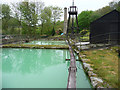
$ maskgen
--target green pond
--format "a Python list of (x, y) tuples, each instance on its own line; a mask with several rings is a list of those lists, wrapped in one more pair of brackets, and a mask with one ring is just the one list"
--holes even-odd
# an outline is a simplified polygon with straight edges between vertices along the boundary
[[(70, 58), (68, 50), (64, 50), (46, 49), (29, 49), (7, 48), (3, 48), (2, 51), (2, 88), (65, 88), (67, 87), (68, 73), (68, 69), (70, 62), (64, 60)], [(88, 78), (84, 72), (82, 67), (81, 62), (78, 62), (77, 60), (77, 88), (91, 88), (91, 86)]]
[(1, 60), (2, 54), (2, 48), (0, 48), (0, 90), (2, 89), (2, 58)]
[(27, 44), (31, 44), (44, 45), (66, 45), (66, 42), (64, 41), (32, 41), (28, 43), (24, 43)]

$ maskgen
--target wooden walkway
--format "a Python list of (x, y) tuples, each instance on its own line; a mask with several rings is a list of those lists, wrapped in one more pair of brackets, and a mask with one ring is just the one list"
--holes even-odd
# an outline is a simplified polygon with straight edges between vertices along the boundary
[(77, 70), (76, 65), (76, 61), (72, 47), (70, 44), (69, 39), (68, 42), (70, 54), (70, 60), (69, 73), (68, 79), (67, 88), (69, 90), (69, 88), (74, 88), (74, 90), (76, 89), (76, 74)]

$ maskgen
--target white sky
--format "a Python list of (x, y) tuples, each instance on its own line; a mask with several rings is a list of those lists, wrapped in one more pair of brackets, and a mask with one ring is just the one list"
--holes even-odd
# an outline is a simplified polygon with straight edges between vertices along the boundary
[[(76, 4), (74, 5), (78, 7), (78, 13), (82, 12), (80, 11), (89, 10), (93, 10), (93, 11), (101, 8), (107, 5), (109, 5), (109, 1), (110, 2), (114, 0), (74, 0), (75, 2), (74, 4)], [(64, 9), (64, 7), (70, 8), (68, 7), (72, 5), (72, 2), (73, 0), (41, 0), (41, 1), (45, 3), (45, 6), (50, 6), (50, 5), (62, 7), (60, 8)], [(15, 2), (24, 1), (22, 0), (3, 0), (1, 1), (0, 2), (1, 3), (8, 3)], [(28, 0), (30, 1), (40, 1), (40, 0)], [(25, 0), (27, 1), (29, 1), (27, 0)]]

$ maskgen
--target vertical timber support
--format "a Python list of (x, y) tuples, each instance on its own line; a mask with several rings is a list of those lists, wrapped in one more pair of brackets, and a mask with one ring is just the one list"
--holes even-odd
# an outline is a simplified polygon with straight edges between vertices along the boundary
[[(67, 34), (72, 34), (79, 33), (79, 28), (77, 15), (78, 11), (77, 13), (77, 7), (75, 6), (70, 6), (70, 8), (68, 10), (69, 15), (68, 20), (67, 30)], [(70, 25), (70, 20), (71, 22), (70, 18), (71, 20), (72, 18), (72, 25)], [(76, 22), (76, 26), (74, 25)], [(75, 20), (74, 18), (75, 15)], [(71, 16), (72, 16), (72, 17), (71, 18)]]

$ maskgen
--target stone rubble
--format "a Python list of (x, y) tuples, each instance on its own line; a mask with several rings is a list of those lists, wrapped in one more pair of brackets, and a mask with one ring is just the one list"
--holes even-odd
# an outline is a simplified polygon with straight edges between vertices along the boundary
[(84, 63), (90, 59), (82, 59), (82, 63), (83, 61)]
[(103, 83), (103, 80), (99, 78), (95, 77), (90, 77), (92, 81), (97, 81)]
[(91, 79), (91, 84), (94, 86), (92, 87), (96, 87), (98, 83), (96, 82), (98, 81), (92, 81)]
[[(83, 64), (83, 69), (84, 67), (85, 71), (88, 75), (90, 79), (91, 83), (94, 89), (95, 88), (107, 88), (102, 86), (101, 85), (105, 83), (103, 80), (97, 77), (97, 73), (96, 75), (93, 71), (93, 68), (91, 68), (92, 65), (85, 62), (89, 61), (89, 59), (81, 59), (87, 55), (81, 55), (80, 57)], [(108, 86), (108, 85), (107, 84), (107, 86)]]
[[(99, 83), (103, 83), (103, 80), (95, 76), (98, 76), (94, 73), (93, 72), (93, 68), (90, 67), (91, 65), (84, 62), (83, 62), (83, 66), (85, 70), (88, 74), (88, 75), (90, 78), (91, 83), (94, 88), (96, 88)], [(81, 60), (83, 61), (85, 60)]]
[(88, 71), (89, 78), (91, 76), (96, 76), (96, 74), (91, 71)]

